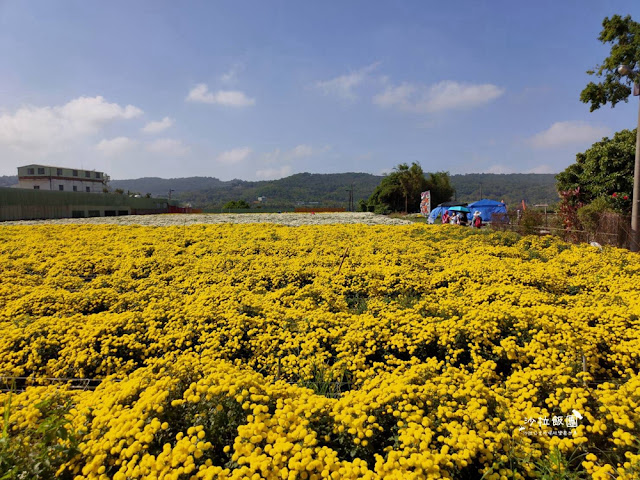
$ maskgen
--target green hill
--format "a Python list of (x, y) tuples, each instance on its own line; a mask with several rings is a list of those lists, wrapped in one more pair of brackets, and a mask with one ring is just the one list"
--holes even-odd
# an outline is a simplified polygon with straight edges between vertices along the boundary
[[(191, 204), (195, 207), (217, 209), (229, 201), (244, 200), (250, 204), (257, 204), (258, 197), (264, 197), (262, 204), (268, 207), (292, 207), (298, 205), (310, 205), (347, 207), (349, 195), (347, 191), (353, 183), (355, 207), (361, 199), (367, 199), (384, 177), (365, 173), (318, 174), (300, 173), (282, 179), (266, 181), (251, 181), (237, 180), (223, 181), (213, 177), (193, 177), (166, 179), (154, 177), (110, 181), (111, 188), (166, 198), (172, 189), (172, 197)], [(529, 204), (554, 204), (558, 202), (554, 174), (466, 174), (451, 176), (451, 182), (456, 191), (456, 200), (470, 202), (485, 198), (504, 200), (509, 206), (515, 206), (523, 200)], [(8, 187), (18, 183), (17, 176), (0, 176), (0, 186)]]
[(176, 197), (195, 206), (207, 208), (218, 208), (229, 201), (243, 200), (250, 204), (257, 202), (258, 197), (263, 197), (262, 205), (274, 207), (291, 207), (299, 205), (315, 205), (339, 207), (347, 207), (349, 195), (348, 191), (353, 183), (354, 201), (356, 207), (360, 199), (367, 199), (379, 183), (382, 177), (364, 173), (319, 174), (302, 173), (276, 180), (251, 182), (240, 180), (234, 180), (213, 184), (208, 188), (200, 190), (180, 193)]
[(141, 194), (151, 193), (153, 197), (168, 197), (169, 190), (173, 190), (172, 195), (188, 192), (193, 192), (213, 188), (223, 188), (227, 183), (213, 177), (193, 177), (165, 179), (157, 177), (145, 177), (136, 179), (112, 180), (109, 182), (110, 188), (128, 191), (137, 192)]
[(551, 205), (557, 203), (559, 199), (556, 189), (555, 174), (465, 174), (451, 176), (451, 182), (456, 191), (456, 199), (465, 202), (472, 202), (482, 198), (487, 198), (497, 200), (502, 200), (510, 207), (521, 203), (523, 199), (529, 205), (542, 204), (547, 204)]
[[(347, 191), (353, 182), (355, 206), (362, 199), (367, 200), (384, 177), (363, 173), (323, 174), (301, 173), (277, 180), (254, 182), (235, 180), (224, 182), (218, 181), (207, 188), (195, 191), (180, 191), (178, 186), (174, 187), (177, 193), (176, 197), (195, 206), (217, 208), (229, 201), (244, 200), (249, 203), (256, 202), (258, 197), (266, 197), (265, 205), (283, 207), (288, 207), (305, 204), (318, 204), (324, 206), (347, 206), (349, 195)], [(467, 174), (451, 176), (451, 182), (456, 191), (456, 200), (471, 202), (484, 198), (503, 200), (509, 205), (520, 204), (523, 199), (528, 204), (555, 204), (559, 200), (555, 187), (555, 178), (553, 174)]]

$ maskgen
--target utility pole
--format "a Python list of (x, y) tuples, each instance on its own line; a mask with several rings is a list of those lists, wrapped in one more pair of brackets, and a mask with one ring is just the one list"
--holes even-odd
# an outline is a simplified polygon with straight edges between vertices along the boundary
[(354, 200), (354, 184), (352, 181), (351, 185), (350, 196), (350, 206), (351, 210), (349, 210), (353, 212), (355, 211)]
[[(639, 241), (639, 224), (640, 210), (639, 206), (640, 200), (640, 102), (639, 104), (638, 119), (636, 137), (636, 142), (632, 199), (631, 224), (631, 229), (630, 250), (633, 252), (638, 252), (640, 248)], [(618, 73), (623, 76), (629, 76), (634, 82), (634, 95), (640, 94), (640, 71), (633, 71), (628, 65), (620, 65), (618, 68)]]
[(352, 182), (349, 189), (345, 191), (349, 193), (348, 206), (347, 211), (351, 212), (355, 211), (354, 206), (354, 185)]

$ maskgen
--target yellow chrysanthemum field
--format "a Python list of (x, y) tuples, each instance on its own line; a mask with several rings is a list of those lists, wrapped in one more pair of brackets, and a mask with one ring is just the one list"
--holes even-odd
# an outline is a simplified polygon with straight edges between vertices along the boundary
[[(558, 240), (445, 226), (407, 225), (403, 226), (329, 225), (290, 227), (270, 224), (155, 227), (104, 225), (1, 226), (0, 230), (0, 374), (5, 377), (3, 438), (27, 452), (41, 447), (44, 432), (57, 431), (50, 453), (60, 479), (415, 479), (640, 478), (640, 256), (618, 249), (566, 244)], [(76, 389), (61, 378), (92, 378), (96, 389)], [(52, 429), (50, 418), (59, 418), (61, 428)], [(69, 458), (52, 454), (71, 451)]]

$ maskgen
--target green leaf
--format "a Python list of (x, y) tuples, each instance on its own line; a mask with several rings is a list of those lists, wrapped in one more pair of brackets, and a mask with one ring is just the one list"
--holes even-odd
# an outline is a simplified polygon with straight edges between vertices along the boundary
[(600, 83), (591, 82), (581, 91), (580, 101), (590, 104), (591, 113), (608, 103), (613, 107), (621, 101), (627, 102), (631, 92), (632, 78), (622, 76), (616, 71), (619, 65), (627, 65), (633, 69), (640, 64), (640, 24), (632, 20), (630, 16), (623, 17), (615, 15), (610, 18), (606, 17), (603, 22), (603, 28), (598, 38), (603, 44), (611, 44), (610, 55), (604, 59), (602, 63), (592, 70), (587, 70), (588, 74), (604, 78)]

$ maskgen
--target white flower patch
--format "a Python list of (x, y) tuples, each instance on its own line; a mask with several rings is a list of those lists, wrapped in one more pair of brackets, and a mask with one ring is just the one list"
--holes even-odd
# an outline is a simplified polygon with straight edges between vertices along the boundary
[(243, 224), (252, 223), (268, 223), (292, 226), (311, 225), (344, 224), (389, 225), (400, 225), (412, 223), (410, 221), (378, 215), (368, 212), (343, 212), (339, 213), (257, 213), (235, 214), (170, 214), (148, 215), (131, 215), (116, 217), (71, 218), (30, 221), (10, 221), (1, 223), (0, 225), (81, 224), (129, 225), (158, 226), (233, 223)]

